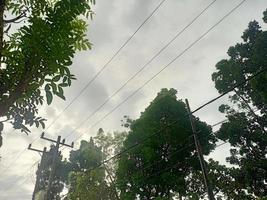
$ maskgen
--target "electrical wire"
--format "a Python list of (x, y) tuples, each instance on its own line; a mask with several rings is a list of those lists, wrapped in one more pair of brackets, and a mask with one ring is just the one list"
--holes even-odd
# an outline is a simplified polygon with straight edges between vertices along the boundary
[[(178, 153), (190, 147), (195, 144), (195, 141), (187, 145), (182, 147), (177, 150), (173, 152), (169, 155), (165, 156), (166, 157), (169, 159), (174, 156)], [(144, 163), (140, 168), (135, 171), (137, 171), (143, 170), (151, 167), (152, 166), (156, 165), (158, 163), (163, 161), (162, 158), (158, 160), (157, 161), (152, 163), (148, 162)], [(190, 135), (182, 141), (180, 142), (182, 143), (194, 136), (194, 134), (192, 134)], [(210, 135), (211, 134), (207, 135), (203, 138), (201, 139), (203, 140), (207, 140)], [(222, 145), (227, 142), (222, 142), (224, 143), (215, 146), (214, 149)], [(149, 163), (148, 165), (146, 164)], [(147, 166), (145, 167), (142, 166)], [(132, 175), (131, 173), (130, 176)], [(183, 143), (182, 145), (184, 145)], [(135, 172), (137, 173), (139, 172)]]
[(82, 89), (60, 113), (56, 117), (48, 127), (48, 128), (52, 126), (63, 113), (79, 98), (83, 93), (97, 78), (108, 66), (114, 59), (122, 50), (123, 48), (127, 46), (127, 45), (134, 37), (137, 33), (158, 10), (167, 0), (162, 0), (145, 19), (138, 27), (134, 32), (121, 46), (113, 55), (100, 69), (93, 77), (93, 78), (88, 81), (88, 82)]
[(171, 40), (170, 40), (153, 56), (132, 76), (119, 88), (115, 91), (98, 107), (88, 116), (77, 126), (78, 128), (76, 128), (67, 135), (66, 138), (67, 138), (75, 132), (75, 131), (91, 118), (102, 108), (115, 96), (124, 88), (128, 85), (128, 83), (132, 81), (135, 78), (149, 66), (161, 53), (165, 50), (180, 36), (195, 22), (218, 0), (214, 0), (210, 3), (195, 17), (183, 28), (181, 30), (179, 29), (178, 31)]
[[(121, 46), (113, 55), (101, 68), (94, 76), (80, 91), (71, 101), (55, 118), (47, 127), (45, 130), (48, 130), (59, 118), (84, 92), (95, 80), (108, 66), (122, 50), (122, 49), (126, 47), (127, 45), (134, 37), (139, 31), (149, 20), (149, 19), (153, 17), (154, 15), (159, 9), (167, 0), (162, 0), (145, 19), (131, 35)], [(2, 171), (1, 175), (11, 167), (17, 159), (14, 159), (6, 169)], [(27, 149), (26, 147), (25, 149), (18, 153), (19, 154), (18, 158), (24, 153), (28, 150)], [(39, 136), (33, 139), (31, 143), (32, 143), (38, 140), (39, 138)]]
[(17, 186), (21, 186), (22, 185), (28, 180), (29, 176), (29, 172), (31, 172), (32, 168), (36, 167), (34, 166), (38, 164), (38, 161), (34, 162), (30, 167), (31, 168), (29, 168), (23, 173), (22, 173), (23, 175), (18, 177), (15, 181), (8, 185), (6, 190), (4, 191), (6, 192), (10, 190), (16, 183), (22, 179), (24, 179), (24, 181), (23, 181)]
[[(170, 169), (175, 168), (173, 167), (177, 166), (177, 163), (173, 165), (165, 168), (161, 170), (154, 173), (146, 178), (146, 180), (151, 178), (157, 175), (169, 170)], [(227, 142), (223, 142), (225, 143), (222, 143), (218, 145), (215, 146), (215, 148), (225, 145)]]
[[(135, 147), (140, 145), (141, 143), (135, 143), (137, 144), (133, 145), (125, 150), (115, 155), (99, 164), (98, 166), (91, 169), (89, 170), (93, 170), (100, 167), (104, 164), (114, 159), (119, 157), (123, 154), (129, 151), (130, 149), (135, 148)], [(232, 91), (237, 87), (239, 87), (246, 83), (250, 80), (254, 78), (264, 72), (267, 68), (264, 68), (264, 69), (253, 75), (241, 83), (243, 84), (239, 83), (237, 84), (231, 88), (226, 92), (223, 94), (225, 95)], [(190, 113), (184, 116), (185, 117), (190, 115), (198, 111), (216, 100), (220, 99), (217, 97), (215, 97), (215, 98), (204, 104)], [(191, 143), (191, 144), (176, 151), (170, 156), (172, 156), (181, 151), (189, 147), (195, 143)], [(148, 139), (152, 137), (162, 131), (163, 130), (160, 130), (148, 137), (143, 140), (142, 142), (143, 143)], [(212, 127), (216, 126), (225, 122), (227, 120), (223, 120), (223, 121), (213, 124)], [(226, 144), (227, 144), (227, 142), (223, 142), (220, 144), (215, 146), (215, 148), (217, 148)], [(156, 173), (160, 173), (164, 170), (166, 171), (167, 170), (171, 168), (173, 168), (173, 166), (172, 166), (162, 170)], [(168, 127), (178, 122), (179, 121), (176, 121), (169, 124)], [(187, 137), (189, 138), (193, 135), (191, 135)], [(222, 95), (219, 96), (222, 97)], [(31, 169), (33, 167), (32, 165)], [(36, 164), (35, 162), (34, 165)], [(203, 106), (204, 105), (206, 106)]]
[[(225, 15), (216, 23), (212, 26), (203, 34), (196, 40), (192, 43), (185, 49), (173, 59), (159, 71), (155, 74), (149, 79), (145, 82), (137, 89), (134, 91), (121, 102), (115, 107), (106, 114), (90, 127), (91, 128), (95, 127), (95, 126), (101, 122), (116, 110), (125, 103), (131, 98), (156, 77), (173, 63), (195, 45), (211, 31), (222, 22), (230, 15), (242, 5), (246, 0), (244, 0), (242, 1), (232, 9)], [(78, 138), (74, 141), (76, 141), (82, 137), (85, 133), (83, 133), (78, 136)], [(219, 96), (218, 99), (228, 93), (227, 91), (226, 93)], [(213, 103), (208, 101), (207, 106), (209, 103)], [(76, 127), (75, 130), (76, 130), (80, 127)], [(206, 105), (203, 105), (204, 108)], [(211, 100), (214, 101), (216, 100)]]
[[(225, 17), (229, 15), (236, 9), (240, 6), (242, 6), (240, 5), (246, 1), (247, 0), (243, 0), (240, 4), (233, 9), (216, 24), (218, 24), (223, 21), (223, 19), (227, 18)], [(203, 105), (197, 109), (192, 112), (191, 114), (194, 114), (192, 113), (196, 112), (209, 104), (217, 100), (218, 98), (216, 98)], [(206, 34), (204, 34), (196, 41), (198, 41), (202, 38), (215, 27), (214, 25), (213, 27), (206, 32)], [(195, 42), (188, 47), (186, 51), (190, 48), (196, 43), (198, 42)], [(174, 62), (178, 57), (176, 57), (176, 59), (171, 62), (167, 65), (168, 66)], [(221, 97), (228, 93), (227, 91), (227, 93), (220, 95), (219, 99)], [(164, 70), (162, 70), (158, 73), (156, 74), (158, 74), (162, 71)], [(239, 84), (238, 86), (240, 86), (242, 85)], [(107, 161), (106, 159), (105, 164)], [(104, 164), (103, 162), (101, 165)], [(164, 69), (168, 67), (164, 66), (166, 67)], [(236, 87), (233, 88), (236, 88), (237, 87), (236, 85)], [(117, 154), (116, 157), (118, 156)], [(114, 156), (113, 159), (115, 158)], [(148, 83), (147, 81), (146, 83)]]
[(100, 167), (104, 164), (108, 163), (111, 160), (118, 158), (122, 155), (126, 153), (132, 149), (135, 148), (146, 141), (152, 137), (153, 137), (161, 132), (167, 128), (172, 126), (182, 119), (186, 117), (190, 117), (188, 116), (191, 115), (202, 109), (212, 103), (219, 99), (225, 95), (232, 91), (237, 87), (239, 87), (243, 85), (249, 81), (256, 77), (262, 73), (267, 70), (267, 68), (264, 68), (264, 69), (256, 73), (250, 77), (246, 79), (246, 80), (236, 84), (227, 91), (220, 95), (212, 99), (206, 103), (202, 105), (196, 109), (187, 114), (171, 123), (167, 125), (162, 129), (159, 130), (147, 137), (142, 140), (143, 141), (137, 142), (131, 146), (126, 149), (123, 150), (117, 154), (105, 160), (98, 165), (94, 168), (90, 169), (93, 170)]

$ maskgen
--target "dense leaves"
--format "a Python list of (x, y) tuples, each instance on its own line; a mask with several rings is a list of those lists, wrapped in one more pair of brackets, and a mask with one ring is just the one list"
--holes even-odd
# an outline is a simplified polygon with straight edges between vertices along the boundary
[[(139, 119), (135, 120), (131, 123), (129, 133), (124, 143), (123, 149), (127, 149), (134, 145), (143, 142), (139, 146), (122, 155), (119, 161), (119, 167), (117, 173), (117, 179), (118, 185), (121, 191), (121, 199), (134, 199), (138, 197), (141, 199), (169, 199), (177, 192), (180, 197), (185, 195), (187, 191), (186, 178), (191, 170), (200, 170), (197, 154), (194, 147), (190, 122), (188, 118), (185, 104), (180, 100), (176, 100), (176, 91), (173, 89), (162, 89), (161, 91), (141, 115)], [(214, 137), (209, 126), (195, 117), (198, 134), (203, 150), (204, 154), (207, 154), (213, 149), (215, 141)], [(178, 120), (178, 123), (173, 123)]]
[[(97, 145), (94, 141), (92, 137), (89, 142), (85, 141), (81, 141), (81, 144), (79, 149), (75, 151), (71, 151), (69, 161), (64, 163), (68, 177), (67, 181), (68, 193), (66, 198), (72, 200), (80, 199), (103, 200), (111, 200), (116, 199), (117, 192), (115, 186), (112, 181), (111, 173), (106, 165), (100, 165), (104, 159), (107, 155), (104, 150), (103, 146)], [(110, 137), (102, 132), (98, 132), (100, 133), (96, 137), (97, 143), (100, 144), (109, 143), (109, 145), (104, 145), (106, 149), (110, 149), (111, 142), (105, 139), (110, 138)]]
[[(29, 130), (27, 126), (37, 125), (37, 127), (40, 125), (44, 127), (44, 119), (38, 116), (38, 105), (42, 105), (45, 100), (51, 104), (55, 95), (65, 100), (64, 88), (70, 86), (72, 81), (75, 77), (70, 71), (70, 67), (76, 50), (84, 50), (91, 48), (91, 44), (86, 37), (87, 26), (84, 17), (92, 15), (90, 4), (95, 2), (87, 0), (8, 0), (1, 3), (0, 8), (4, 8), (6, 12), (19, 16), (16, 18), (25, 21), (14, 34), (3, 34), (4, 28), (0, 37), (2, 44), (0, 47), (1, 64), (0, 69), (0, 117), (6, 121), (11, 122), (15, 129), (20, 129), (28, 134)], [(17, 22), (15, 17), (13, 20), (5, 20), (0, 18), (0, 25), (5, 26), (13, 22)], [(5, 33), (9, 31), (5, 29)]]
[[(220, 165), (219, 162), (210, 159), (208, 163), (209, 171), (209, 178), (213, 186), (213, 190), (217, 200), (221, 200), (223, 199), (230, 200), (234, 199), (235, 200), (251, 200), (255, 199), (252, 194), (248, 194), (244, 188), (244, 184), (240, 180), (242, 179), (242, 175), (238, 169), (233, 167), (229, 168), (224, 165)], [(202, 174), (198, 171), (193, 171), (187, 180), (187, 183), (189, 188), (188, 197), (185, 199), (206, 199), (202, 197), (204, 197), (205, 191), (203, 179), (201, 178)]]
[[(229, 98), (234, 106), (222, 105), (219, 110), (227, 114), (228, 122), (224, 123), (218, 132), (218, 137), (223, 140), (228, 142), (233, 146), (230, 151), (231, 155), (226, 161), (239, 167), (236, 171), (240, 178), (238, 179), (239, 183), (247, 193), (259, 197), (267, 197), (267, 162), (266, 158), (267, 152), (266, 145), (267, 147), (267, 31), (262, 30), (258, 22), (254, 21), (249, 23), (248, 29), (242, 35), (243, 42), (229, 48), (228, 52), (229, 58), (221, 61), (216, 65), (217, 71), (211, 76), (218, 91), (222, 93), (235, 84), (242, 81), (261, 70), (266, 70), (253, 80), (248, 82), (243, 86), (236, 89), (234, 94)], [(265, 10), (263, 19), (266, 23), (267, 15), (267, 10)]]
[[(51, 173), (53, 156), (55, 149), (56, 151), (55, 146), (51, 146), (50, 150), (42, 155), (42, 159), (41, 163), (38, 167), (38, 174), (36, 174), (40, 177), (36, 183), (35, 190), (36, 190), (36, 194), (46, 191), (47, 189), (50, 173)], [(60, 198), (60, 194), (62, 191), (64, 187), (64, 183), (63, 174), (65, 173), (62, 160), (62, 155), (58, 154), (57, 158), (56, 156), (55, 172), (51, 186), (51, 195), (50, 197), (55, 200), (59, 200)]]
[(68, 165), (70, 169), (69, 176), (69, 186), (68, 199), (87, 199), (85, 198), (94, 199), (101, 199), (97, 198), (98, 194), (103, 190), (104, 191), (106, 186), (105, 179), (105, 172), (102, 167), (96, 168), (102, 161), (103, 155), (101, 149), (97, 147), (94, 143), (92, 137), (90, 142), (82, 141), (79, 149), (71, 152)]

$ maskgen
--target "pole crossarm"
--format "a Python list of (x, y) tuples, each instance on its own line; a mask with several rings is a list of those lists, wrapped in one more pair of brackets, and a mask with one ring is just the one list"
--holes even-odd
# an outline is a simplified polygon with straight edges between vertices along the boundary
[(74, 147), (74, 143), (73, 141), (70, 145), (65, 143), (65, 139), (64, 138), (61, 142), (61, 138), (58, 142), (58, 140), (54, 140), (44, 136), (46, 134), (44, 132), (42, 133), (40, 138), (54, 143), (58, 143), (60, 145), (66, 146), (72, 148)]
[[(45, 133), (43, 131), (40, 138), (51, 142), (54, 143), (56, 143), (54, 150), (53, 148), (52, 158), (51, 171), (50, 171), (48, 183), (46, 189), (45, 200), (51, 200), (52, 198), (51, 190), (52, 188), (52, 183), (54, 178), (56, 167), (56, 161), (57, 157), (62, 153), (59, 151), (60, 145), (72, 148), (74, 147), (74, 142), (73, 142), (70, 144), (65, 144), (65, 139), (61, 140), (61, 136), (58, 136), (57, 140), (54, 140), (47, 137), (45, 137)], [(32, 200), (36, 199), (35, 198), (36, 193), (38, 190), (38, 188), (40, 181), (42, 171), (44, 168), (43, 164), (44, 160), (44, 154), (47, 153), (47, 149), (45, 146), (43, 150), (32, 148), (32, 144), (29, 144), (28, 149), (39, 153), (43, 154), (41, 157), (41, 162), (39, 166), (37, 171), (37, 175), (36, 182), (32, 198)]]
[(32, 144), (29, 144), (28, 149), (29, 150), (35, 151), (39, 153), (47, 153), (47, 149), (45, 146), (43, 150), (39, 150), (39, 149), (32, 148)]

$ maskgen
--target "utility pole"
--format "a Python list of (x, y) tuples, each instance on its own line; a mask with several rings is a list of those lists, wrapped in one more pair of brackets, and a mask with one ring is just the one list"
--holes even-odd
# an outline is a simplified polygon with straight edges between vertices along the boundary
[(104, 165), (104, 169), (106, 169), (108, 176), (111, 182), (111, 184), (113, 188), (115, 196), (117, 200), (120, 200), (119, 195), (118, 195), (114, 181), (114, 180), (110, 171), (106, 165), (104, 163), (103, 167)]
[(48, 182), (47, 191), (45, 196), (45, 200), (52, 200), (51, 193), (51, 188), (55, 172), (57, 158), (59, 155), (59, 149), (60, 145), (65, 146), (72, 148), (73, 148), (74, 144), (74, 142), (71, 143), (71, 145), (65, 144), (65, 140), (64, 138), (61, 142), (61, 136), (58, 136), (57, 140), (55, 140), (48, 138), (44, 136), (44, 131), (41, 135), (41, 138), (56, 144), (55, 149), (54, 147), (53, 153), (52, 164), (50, 173)]
[(198, 139), (197, 134), (195, 123), (195, 122), (192, 115), (188, 100), (186, 98), (185, 102), (186, 100), (187, 109), (191, 125), (194, 138), (195, 145), (197, 150), (198, 156), (202, 171), (204, 180), (204, 183), (207, 190), (209, 200), (215, 200), (214, 194), (213, 193), (212, 188), (209, 182), (207, 173), (208, 174), (204, 159), (202, 152), (201, 146)]
[(41, 150), (35, 149), (31, 147), (32, 145), (33, 144), (29, 144), (28, 149), (29, 150), (31, 150), (39, 153), (43, 155), (41, 155), (41, 160), (36, 173), (36, 180), (34, 189), (32, 197), (32, 200), (35, 200), (35, 196), (38, 191), (40, 190), (39, 185), (40, 187), (40, 180), (44, 166), (45, 154), (47, 153), (47, 149), (45, 146), (43, 150)]

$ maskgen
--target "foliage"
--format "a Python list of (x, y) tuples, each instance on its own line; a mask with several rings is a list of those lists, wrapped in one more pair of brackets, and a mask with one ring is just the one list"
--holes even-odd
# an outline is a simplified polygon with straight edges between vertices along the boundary
[[(222, 105), (219, 110), (227, 114), (228, 122), (223, 123), (217, 135), (221, 139), (228, 142), (233, 146), (230, 151), (231, 155), (226, 161), (239, 167), (237, 171), (240, 175), (239, 183), (247, 192), (260, 198), (267, 195), (267, 162), (266, 158), (267, 150), (266, 148), (267, 144), (267, 89), (266, 85), (267, 81), (267, 50), (267, 31), (263, 31), (258, 22), (254, 21), (249, 23), (248, 29), (242, 35), (243, 42), (229, 48), (228, 52), (229, 58), (218, 62), (216, 66), (217, 70), (212, 76), (216, 88), (221, 94), (236, 83), (243, 81), (252, 75), (262, 70), (266, 70), (255, 78), (244, 85), (236, 89), (235, 94), (229, 97), (234, 106)], [(264, 21), (267, 22), (267, 9), (264, 13)]]
[(106, 133), (100, 128), (97, 134), (94, 138), (94, 140), (97, 146), (101, 148), (105, 159), (109, 158), (114, 155), (119, 153), (122, 147), (123, 147), (123, 143), (127, 135), (127, 132), (119, 132), (115, 131), (114, 133)]
[[(36, 185), (36, 192), (41, 191), (46, 191), (47, 189), (48, 184), (49, 176), (51, 172), (53, 156), (55, 149), (56, 151), (55, 146), (52, 145), (50, 149), (47, 153), (43, 153), (42, 158), (42, 162), (40, 166), (38, 168), (40, 176), (39, 182)], [(64, 184), (62, 174), (64, 174), (64, 170), (62, 160), (62, 156), (59, 154), (56, 159), (56, 163), (55, 172), (51, 186), (51, 198), (55, 200), (59, 200), (60, 198), (60, 194), (64, 188)]]
[[(117, 173), (117, 183), (120, 190), (122, 199), (133, 199), (137, 198), (144, 199), (171, 199), (174, 193), (178, 193), (179, 196), (184, 196), (187, 190), (186, 179), (191, 170), (200, 170), (200, 166), (198, 160), (193, 141), (191, 127), (186, 108), (184, 103), (176, 98), (176, 91), (173, 89), (162, 89), (148, 107), (141, 114), (140, 118), (132, 121), (130, 125), (130, 130), (123, 146), (122, 151), (135, 145), (137, 146), (121, 156)], [(211, 132), (211, 128), (205, 123), (194, 117), (198, 131), (198, 135), (203, 149), (203, 153), (207, 155), (214, 147), (215, 139)], [(177, 123), (175, 123), (179, 119)]]
[(69, 178), (67, 182), (69, 191), (68, 192), (67, 199), (90, 199), (95, 200), (106, 199), (104, 200), (114, 199), (114, 188), (110, 187), (110, 184), (106, 180), (106, 175), (105, 166), (100, 166), (100, 164), (103, 160), (104, 155), (100, 147), (97, 146), (91, 137), (90, 142), (82, 141), (79, 149), (75, 151), (71, 151), (70, 155), (69, 162), (65, 163), (68, 173), (67, 173)]
[[(233, 167), (227, 167), (224, 165), (220, 165), (218, 161), (213, 161), (215, 160), (210, 159), (208, 163), (209, 172), (208, 176), (210, 181), (213, 186), (213, 191), (216, 199), (220, 199), (231, 200), (233, 199), (238, 200), (251, 200), (256, 199), (250, 194), (248, 194), (244, 188), (244, 185), (239, 181), (242, 179), (242, 175), (238, 169)], [(186, 200), (187, 199), (205, 199), (205, 190), (201, 172), (197, 171), (192, 171), (192, 172), (187, 180), (187, 184), (189, 188)]]
[[(51, 104), (55, 95), (65, 100), (64, 92), (64, 88), (70, 86), (75, 76), (69, 71), (75, 51), (91, 48), (91, 44), (86, 37), (87, 26), (85, 21), (85, 17), (92, 16), (93, 13), (90, 6), (94, 0), (7, 0), (0, 3), (0, 88), (0, 117), (6, 122), (10, 122), (15, 129), (19, 129), (23, 132), (30, 133), (29, 126), (35, 125), (44, 127), (44, 119), (38, 116), (38, 106), (44, 103)], [(11, 34), (8, 33), (11, 24), (19, 22), (20, 19), (24, 22), (17, 31)], [(4, 19), (5, 14), (4, 11), (17, 16), (12, 19)], [(0, 122), (0, 126), (3, 126), (3, 122)]]

